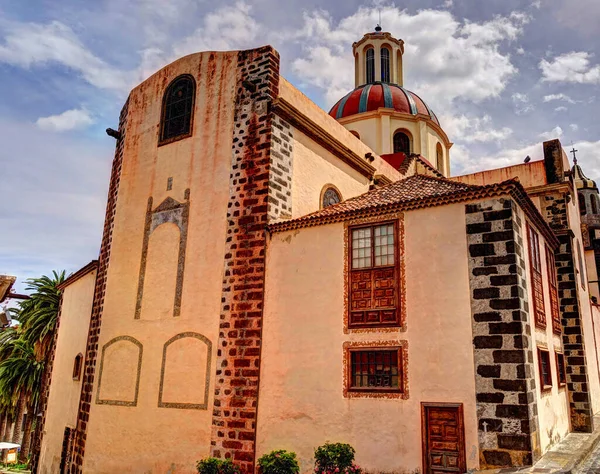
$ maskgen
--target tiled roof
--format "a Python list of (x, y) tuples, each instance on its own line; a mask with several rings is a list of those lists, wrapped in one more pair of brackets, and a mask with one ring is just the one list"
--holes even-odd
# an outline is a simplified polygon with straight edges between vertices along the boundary
[(344, 221), (353, 218), (377, 216), (396, 211), (403, 211), (510, 194), (525, 211), (553, 247), (559, 244), (556, 238), (517, 179), (489, 185), (470, 185), (441, 178), (424, 175), (415, 175), (368, 192), (361, 195), (301, 217), (268, 225), (271, 232), (277, 232)]

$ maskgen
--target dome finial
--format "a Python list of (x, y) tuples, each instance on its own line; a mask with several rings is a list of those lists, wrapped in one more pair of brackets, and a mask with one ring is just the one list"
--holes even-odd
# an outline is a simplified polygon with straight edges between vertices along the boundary
[(375, 28), (376, 33), (377, 32), (381, 32), (382, 30), (382, 26), (381, 28), (380, 24), (377, 24)]

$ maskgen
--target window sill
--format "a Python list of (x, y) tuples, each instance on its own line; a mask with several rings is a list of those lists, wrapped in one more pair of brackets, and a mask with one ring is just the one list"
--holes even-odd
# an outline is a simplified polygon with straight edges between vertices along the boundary
[(350, 387), (352, 388), (348, 388), (348, 392), (357, 393), (402, 393), (402, 390), (398, 388), (377, 388), (373, 387), (365, 388), (358, 388)]
[(170, 138), (165, 140), (159, 141), (157, 146), (160, 147), (174, 142), (188, 138), (192, 136), (192, 135), (191, 131), (189, 133)]
[(546, 385), (542, 387), (540, 387), (540, 390), (542, 395), (549, 394), (551, 391), (553, 386), (551, 385)]

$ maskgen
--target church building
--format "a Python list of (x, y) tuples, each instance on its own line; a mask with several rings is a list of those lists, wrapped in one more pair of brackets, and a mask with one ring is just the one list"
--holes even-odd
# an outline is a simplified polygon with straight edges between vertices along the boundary
[(38, 442), (37, 473), (194, 473), (196, 462), (209, 456), (232, 459), (246, 474), (256, 472), (256, 459), (276, 448), (297, 452), (302, 474), (314, 471), (314, 449), (328, 441), (349, 443), (356, 449), (356, 462), (368, 473), (432, 473), (530, 465), (570, 432), (590, 432), (600, 407), (598, 272), (600, 261), (600, 203), (597, 187), (576, 162), (573, 169), (558, 139), (543, 143), (543, 160), (461, 176), (451, 176), (451, 142), (422, 91), (411, 92), (403, 84), (404, 42), (377, 28), (354, 44), (355, 86), (327, 114), (279, 74), (279, 54), (270, 46), (244, 51), (197, 53), (175, 60), (133, 89), (121, 112), (118, 130), (107, 130), (117, 141), (99, 256), (65, 281), (49, 379), (43, 399), (43, 425)]

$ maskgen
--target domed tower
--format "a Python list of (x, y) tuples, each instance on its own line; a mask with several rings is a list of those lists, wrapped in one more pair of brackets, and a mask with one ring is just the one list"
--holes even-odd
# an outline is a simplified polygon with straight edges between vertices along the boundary
[(374, 32), (365, 34), (361, 40), (353, 44), (353, 52), (355, 60), (355, 89), (347, 94), (336, 103), (329, 113), (350, 131), (381, 156), (396, 154), (418, 154), (425, 158), (446, 177), (450, 174), (449, 151), (452, 144), (443, 130), (433, 110), (416, 94), (403, 87), (403, 65), (404, 41), (396, 39), (389, 32), (382, 32), (381, 27), (377, 26)]
[(582, 224), (588, 227), (593, 241), (594, 235), (592, 229), (600, 229), (600, 197), (598, 188), (595, 181), (585, 176), (584, 172), (578, 163), (576, 157), (574, 157), (574, 165), (572, 169), (572, 175), (577, 190), (580, 214)]

